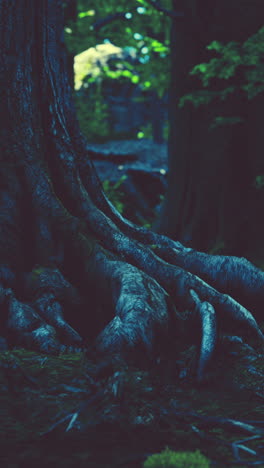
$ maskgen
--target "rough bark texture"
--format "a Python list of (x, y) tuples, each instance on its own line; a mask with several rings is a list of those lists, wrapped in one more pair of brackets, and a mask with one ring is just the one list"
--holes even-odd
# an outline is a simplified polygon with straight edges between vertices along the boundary
[[(263, 119), (263, 105), (264, 97), (259, 96), (250, 102), (243, 96), (230, 97), (226, 102), (217, 102), (195, 109), (190, 103), (180, 110), (177, 105), (180, 97), (202, 85), (188, 74), (197, 63), (207, 62), (213, 56), (204, 48), (215, 39), (225, 43), (232, 41), (244, 41), (262, 26), (263, 4), (262, 0), (246, 1), (235, 0), (218, 2), (201, 2), (195, 0), (181, 2), (186, 18), (173, 20), (171, 39), (172, 74), (170, 94), (170, 113), (171, 131), (169, 145), (168, 191), (162, 214), (157, 223), (156, 230), (199, 250), (211, 250), (238, 255), (245, 255), (258, 260), (263, 259), (263, 244), (264, 224), (260, 214), (264, 201), (264, 191), (256, 188), (255, 182), (256, 176), (263, 173), (263, 160), (262, 156), (264, 144), (261, 123)], [(209, 129), (214, 117), (221, 116), (239, 116), (244, 119), (244, 123)], [(178, 0), (174, 2), (175, 10), (180, 8)]]
[[(58, 352), (66, 346), (82, 347), (94, 343), (96, 351), (145, 362), (159, 356), (166, 349), (177, 351), (177, 347), (196, 322), (202, 324), (198, 339), (202, 342), (197, 377), (202, 378), (213, 355), (221, 329), (252, 335), (262, 344), (264, 339), (256, 320), (261, 320), (264, 285), (264, 274), (244, 259), (232, 257), (210, 256), (184, 247), (178, 242), (136, 226), (122, 218), (105, 197), (100, 182), (88, 157), (85, 143), (79, 131), (66, 72), (66, 63), (63, 39), (63, 17), (58, 3), (53, 0), (19, 0), (0, 0), (2, 120), (1, 142), (3, 147), (0, 170), (1, 179), (0, 200), (1, 205), (0, 280), (1, 327), (10, 345), (16, 344), (49, 352)], [(180, 310), (189, 312), (189, 320), (181, 319)]]

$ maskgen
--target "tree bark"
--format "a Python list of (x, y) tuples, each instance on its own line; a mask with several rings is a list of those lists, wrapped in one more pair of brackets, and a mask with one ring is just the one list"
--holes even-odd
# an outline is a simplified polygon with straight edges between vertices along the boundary
[[(213, 356), (220, 330), (233, 330), (246, 336), (250, 333), (262, 344), (264, 339), (256, 320), (261, 319), (264, 290), (264, 274), (244, 259), (212, 256), (193, 251), (170, 239), (134, 225), (123, 218), (107, 200), (86, 150), (86, 144), (79, 129), (67, 75), (67, 66), (63, 40), (63, 21), (59, 3), (52, 0), (41, 0), (37, 3), (33, 0), (0, 0), (1, 67), (2, 113), (1, 139), (3, 143), (0, 171), (1, 234), (0, 241), (0, 283), (1, 329), (10, 346), (18, 345), (54, 353), (71, 346), (76, 348), (94, 345), (96, 352), (135, 360), (140, 363), (153, 360), (167, 348), (173, 357), (196, 322), (201, 323), (200, 356), (197, 366), (197, 377), (202, 379)], [(189, 310), (190, 320), (182, 320), (180, 310)]]
[[(264, 201), (264, 191), (256, 189), (255, 180), (257, 175), (263, 174), (263, 161), (260, 157), (264, 146), (263, 133), (259, 126), (263, 118), (263, 97), (259, 96), (251, 102), (242, 97), (230, 98), (226, 102), (214, 103), (195, 109), (190, 103), (182, 109), (178, 108), (179, 98), (201, 86), (196, 80), (190, 77), (189, 72), (196, 64), (208, 61), (211, 57), (205, 47), (215, 39), (225, 43), (231, 41), (243, 41), (256, 32), (262, 24), (262, 2), (258, 0), (252, 2), (248, 1), (200, 2), (196, 0), (183, 1), (186, 16), (182, 19), (174, 19), (172, 23), (171, 40), (171, 58), (170, 120), (168, 190), (163, 209), (155, 227), (156, 231), (169, 236), (199, 250), (224, 252), (228, 254), (244, 255), (255, 260), (263, 260), (263, 242), (264, 226), (260, 211)], [(210, 129), (210, 125), (215, 117), (221, 115), (244, 117), (244, 123)], [(175, 0), (174, 5), (176, 11), (179, 7), (179, 2)]]

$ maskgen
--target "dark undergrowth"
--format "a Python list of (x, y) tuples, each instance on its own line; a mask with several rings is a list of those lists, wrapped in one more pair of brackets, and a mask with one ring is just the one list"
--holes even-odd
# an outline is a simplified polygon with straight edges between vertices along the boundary
[(220, 345), (207, 381), (199, 385), (195, 383), (194, 373), (197, 349), (193, 346), (181, 353), (176, 362), (163, 359), (145, 371), (123, 365), (118, 360), (102, 365), (88, 359), (84, 353), (50, 356), (20, 349), (1, 352), (0, 389), (0, 448), (1, 466), (6, 468), (41, 467), (137, 468), (142, 467), (147, 457), (168, 447), (172, 450), (192, 452), (198, 450), (208, 458), (211, 466), (227, 467), (264, 466), (264, 369), (263, 356), (238, 340), (229, 340), (225, 338), (225, 346)]

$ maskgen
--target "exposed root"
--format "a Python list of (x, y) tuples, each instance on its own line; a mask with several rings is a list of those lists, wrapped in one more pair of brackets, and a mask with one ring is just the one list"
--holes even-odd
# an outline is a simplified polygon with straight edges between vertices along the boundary
[[(81, 184), (79, 192), (72, 189), (70, 194), (73, 205), (76, 209), (76, 214), (86, 220), (88, 231), (92, 231), (105, 248), (112, 251), (123, 259), (141, 269), (154, 278), (169, 292), (175, 302), (176, 306), (188, 308), (192, 306), (189, 299), (189, 291), (191, 287), (198, 293), (202, 300), (210, 302), (220, 315), (225, 315), (228, 320), (235, 321), (246, 324), (249, 329), (264, 343), (264, 337), (252, 314), (232, 298), (227, 295), (225, 290), (223, 295), (213, 288), (206, 282), (187, 271), (163, 260), (152, 252), (150, 248), (134, 240), (134, 236), (129, 237), (125, 234), (101, 211), (93, 203), (85, 190), (85, 186)], [(213, 261), (212, 279), (214, 283), (222, 282), (221, 286), (231, 283), (230, 289), (234, 288), (235, 292), (240, 287), (237, 270), (233, 276), (230, 271), (224, 268), (227, 262), (227, 258), (218, 257), (217, 261)], [(175, 243), (171, 240), (153, 233), (148, 234), (140, 228), (136, 228), (130, 223), (123, 222), (126, 230), (130, 229), (139, 236), (144, 237), (148, 236), (157, 239), (157, 247), (166, 245), (168, 251), (173, 247), (172, 252), (175, 258), (175, 245), (178, 250), (183, 250), (185, 259), (189, 255), (190, 249), (184, 249), (179, 243)], [(251, 274), (252, 282), (254, 289), (259, 288), (259, 282), (264, 283), (264, 274), (255, 268), (248, 262), (246, 266), (247, 272)], [(65, 183), (67, 180), (72, 183), (66, 186), (78, 187), (80, 179), (75, 179), (70, 165), (65, 162), (63, 169)], [(98, 187), (95, 176), (93, 177), (91, 165), (89, 167), (88, 177)], [(206, 269), (207, 258), (202, 258), (205, 271), (204, 275), (208, 277)], [(105, 207), (103, 193), (97, 197)], [(111, 216), (120, 223), (124, 221), (115, 214)], [(193, 261), (193, 268), (200, 261)], [(242, 275), (242, 285), (246, 275)], [(214, 273), (215, 269), (218, 274)]]
[[(85, 330), (79, 333), (69, 325), (70, 316), (65, 319), (65, 308), (74, 312), (86, 314), (80, 307), (85, 293), (85, 284), (89, 285), (90, 315), (86, 322), (91, 325), (96, 321), (102, 324), (96, 340), (96, 346), (99, 351), (110, 354), (119, 353), (125, 356), (145, 356), (149, 359), (158, 354), (164, 343), (164, 337), (168, 336), (172, 315), (168, 308), (168, 294), (178, 310), (187, 310), (194, 315), (198, 311), (201, 324), (201, 345), (197, 374), (199, 381), (203, 378), (213, 357), (217, 339), (216, 320), (219, 325), (218, 330), (235, 331), (239, 326), (246, 336), (250, 332), (263, 343), (263, 335), (253, 315), (239, 302), (233, 298), (241, 298), (247, 303), (247, 295), (240, 290), (254, 291), (260, 301), (264, 292), (260, 286), (264, 283), (263, 274), (246, 260), (229, 257), (211, 256), (188, 249), (177, 242), (129, 223), (113, 210), (99, 187), (99, 183), (90, 165), (87, 176), (87, 166), (80, 164), (80, 176), (74, 154), (65, 139), (65, 148), (60, 151), (51, 163), (60, 185), (54, 187), (40, 164), (33, 160), (27, 161), (23, 169), (23, 175), (30, 193), (38, 235), (45, 243), (45, 256), (36, 254), (36, 260), (46, 261), (46, 265), (23, 276), (23, 303), (11, 296), (9, 305), (8, 326), (11, 333), (22, 343), (55, 353), (61, 349), (61, 345), (82, 346), (85, 338)], [(77, 291), (64, 277), (58, 268), (48, 265), (60, 265), (74, 281), (69, 264), (73, 258), (79, 272), (75, 285), (82, 283), (82, 291)], [(58, 245), (53, 245), (54, 234), (59, 235)], [(87, 193), (88, 185), (94, 187)], [(241, 288), (247, 284), (253, 287)]]
[(80, 170), (82, 181), (90, 196), (95, 206), (107, 216), (117, 227), (123, 234), (137, 241), (154, 249), (155, 254), (168, 263), (182, 268), (196, 275), (221, 292), (229, 295), (262, 318), (263, 314), (264, 290), (264, 272), (255, 267), (252, 263), (245, 259), (232, 256), (216, 255), (211, 255), (203, 252), (199, 252), (184, 246), (179, 242), (168, 238), (143, 227), (139, 227), (126, 219), (120, 214), (107, 198), (104, 193), (99, 179), (95, 171), (91, 162), (87, 157), (83, 148), (83, 152), (80, 165)]
[(217, 332), (216, 315), (215, 311), (213, 307), (210, 303), (206, 302), (201, 302), (198, 296), (193, 289), (189, 291), (196, 305), (197, 310), (199, 314), (201, 322), (202, 334), (200, 355), (199, 360), (197, 371), (197, 375), (198, 381), (202, 381), (204, 377), (206, 369), (211, 360), (216, 347), (217, 341)]
[(39, 350), (39, 351), (49, 353), (58, 353), (60, 350), (60, 344), (56, 336), (56, 332), (54, 328), (46, 323), (34, 310), (32, 307), (19, 301), (11, 296), (8, 311), (8, 315), (7, 326), (10, 343), (13, 344), (18, 345)]
[(83, 340), (79, 334), (66, 322), (63, 315), (62, 308), (61, 304), (56, 300), (54, 295), (47, 293), (37, 300), (34, 304), (36, 310), (39, 314), (47, 323), (51, 325), (56, 329), (58, 337), (64, 343), (71, 345), (82, 346), (83, 344)]
[(129, 357), (138, 355), (140, 360), (148, 360), (153, 359), (153, 354), (160, 352), (159, 346), (162, 341), (168, 334), (169, 317), (168, 306), (166, 299), (167, 294), (157, 282), (130, 264), (118, 261), (109, 260), (105, 254), (98, 249), (95, 257), (96, 269), (96, 274), (99, 275), (104, 284), (109, 284), (109, 290), (112, 304), (116, 315), (113, 318), (99, 335), (96, 341), (97, 348), (106, 353), (123, 353)]

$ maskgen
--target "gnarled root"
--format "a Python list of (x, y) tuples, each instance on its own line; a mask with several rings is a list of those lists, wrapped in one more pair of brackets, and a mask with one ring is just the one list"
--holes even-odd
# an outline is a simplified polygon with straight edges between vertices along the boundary
[[(261, 304), (264, 298), (264, 274), (247, 261), (231, 257), (211, 256), (188, 249), (170, 239), (132, 225), (115, 212), (98, 189), (98, 181), (91, 171), (89, 184), (82, 164), (77, 164), (74, 153), (58, 148), (51, 167), (57, 174), (55, 186), (37, 160), (28, 160), (23, 167), (23, 180), (30, 194), (35, 233), (37, 241), (31, 260), (31, 268), (23, 268), (23, 261), (17, 279), (11, 266), (0, 269), (0, 281), (3, 285), (3, 307), (6, 311), (8, 332), (13, 342), (48, 352), (59, 352), (62, 346), (84, 347), (87, 338), (94, 341), (98, 351), (109, 354), (118, 353), (126, 358), (146, 356), (147, 359), (158, 356), (168, 336), (172, 337), (171, 328), (175, 328), (174, 340), (176, 340), (180, 320), (174, 310), (168, 306), (170, 299), (179, 311), (186, 310), (199, 318), (201, 325), (201, 343), (197, 374), (198, 379), (202, 379), (214, 354), (219, 331), (223, 330), (246, 336), (250, 333), (263, 344), (263, 335), (254, 317), (245, 306), (251, 304), (252, 297), (256, 294), (257, 304), (252, 310), (256, 316), (260, 316)], [(9, 216), (8, 223), (16, 225), (18, 213)], [(88, 194), (88, 184), (92, 187)], [(6, 293), (8, 287), (12, 292)]]

